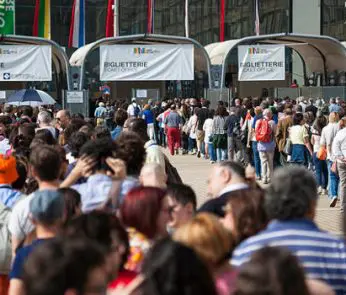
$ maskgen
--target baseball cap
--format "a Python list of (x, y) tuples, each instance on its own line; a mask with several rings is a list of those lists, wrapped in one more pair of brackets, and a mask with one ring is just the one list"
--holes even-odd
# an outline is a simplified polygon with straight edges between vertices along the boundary
[(56, 221), (62, 218), (64, 213), (64, 200), (63, 195), (59, 192), (55, 190), (41, 190), (37, 191), (33, 194), (33, 198), (30, 202), (30, 212), (32, 216), (36, 221), (44, 223), (51, 223)]

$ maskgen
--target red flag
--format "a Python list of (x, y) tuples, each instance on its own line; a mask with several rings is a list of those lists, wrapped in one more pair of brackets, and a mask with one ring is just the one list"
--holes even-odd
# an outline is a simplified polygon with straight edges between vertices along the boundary
[(108, 0), (107, 12), (106, 21), (106, 37), (114, 37), (114, 14), (113, 10), (114, 0)]
[(76, 1), (74, 1), (72, 9), (71, 21), (70, 28), (70, 32), (69, 36), (68, 47), (71, 48), (73, 47), (73, 35), (74, 25), (75, 9)]
[(39, 36), (38, 31), (39, 16), (40, 0), (36, 0), (35, 7), (34, 17), (33, 32), (33, 36)]
[(155, 0), (148, 0), (148, 4), (147, 19), (147, 32), (148, 34), (152, 34), (153, 32), (153, 1)]
[(220, 42), (226, 41), (225, 40), (225, 0), (221, 0), (220, 3)]

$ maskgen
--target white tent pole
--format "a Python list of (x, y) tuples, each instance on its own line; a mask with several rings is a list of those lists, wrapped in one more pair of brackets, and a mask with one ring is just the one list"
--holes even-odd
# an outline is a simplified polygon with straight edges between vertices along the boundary
[(114, 0), (113, 10), (114, 22), (114, 37), (118, 37), (119, 35), (119, 0)]

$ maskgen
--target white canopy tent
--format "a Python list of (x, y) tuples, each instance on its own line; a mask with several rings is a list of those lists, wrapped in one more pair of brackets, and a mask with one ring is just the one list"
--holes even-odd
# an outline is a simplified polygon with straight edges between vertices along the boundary
[(338, 71), (345, 71), (346, 67), (346, 49), (341, 42), (329, 36), (311, 35), (288, 33), (281, 33), (283, 34), (278, 34), (246, 37), (241, 39), (232, 40), (210, 44), (205, 47), (211, 61), (211, 65), (221, 65), (222, 67), (221, 89), (224, 88), (225, 80), (226, 68), (228, 64), (228, 58), (232, 50), (241, 45), (268, 44), (283, 44), (287, 47), (292, 49), (299, 55), (303, 62), (304, 66), (304, 75), (306, 75), (306, 67), (312, 72), (319, 72), (324, 74), (325, 78), (329, 72)]
[(210, 69), (210, 60), (208, 55), (206, 51), (202, 45), (193, 39), (183, 37), (175, 36), (171, 36), (151, 34), (141, 34), (137, 35), (122, 36), (111, 38), (104, 38), (92, 43), (86, 45), (80, 48), (74, 52), (70, 59), (70, 66), (81, 66), (81, 78), (79, 87), (83, 90), (85, 67), (85, 63), (89, 54), (98, 48), (102, 45), (127, 44), (194, 44), (194, 62), (196, 71), (205, 71), (208, 75), (209, 83), (209, 87), (211, 87)]

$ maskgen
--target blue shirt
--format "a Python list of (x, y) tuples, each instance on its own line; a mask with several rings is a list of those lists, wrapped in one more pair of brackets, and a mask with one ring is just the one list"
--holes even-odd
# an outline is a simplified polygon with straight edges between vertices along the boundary
[(336, 294), (344, 294), (346, 289), (346, 249), (345, 242), (330, 234), (320, 230), (312, 221), (305, 219), (295, 219), (287, 221), (272, 221), (265, 230), (256, 235), (245, 240), (235, 249), (231, 262), (233, 266), (239, 266), (250, 259), (251, 255), (256, 251), (266, 246), (278, 246), (287, 248), (298, 257), (303, 267), (308, 278), (320, 280), (324, 281), (328, 284), (335, 290)]
[(261, 115), (257, 115), (259, 116), (255, 115), (254, 118), (252, 125), (252, 128), (255, 129), (256, 124), (257, 120), (264, 118), (263, 117), (262, 113)]
[(14, 190), (11, 186), (7, 184), (2, 184), (4, 185), (0, 185), (0, 202), (6, 206), (6, 207), (13, 208), (14, 205), (20, 197), (22, 195), (21, 192)]
[(12, 267), (10, 274), (10, 279), (22, 279), (24, 265), (30, 254), (40, 245), (45, 242), (52, 240), (54, 238), (49, 238), (47, 239), (38, 239), (34, 240), (31, 244), (20, 249), (18, 251), (16, 254)]
[(330, 113), (334, 112), (338, 113), (341, 109), (341, 107), (339, 105), (335, 104), (331, 104), (329, 107), (329, 111)]
[(154, 116), (152, 111), (150, 110), (144, 110), (142, 113), (142, 117), (146, 122), (146, 124), (153, 124), (154, 122)]
[(116, 126), (115, 129), (114, 128), (112, 132), (111, 130), (111, 134), (112, 140), (114, 140), (119, 136), (123, 129), (124, 128), (120, 126)]
[(105, 107), (97, 107), (95, 110), (94, 116), (97, 118), (101, 118), (106, 114), (107, 110)]
[[(110, 177), (104, 174), (94, 174), (88, 178), (86, 183), (73, 185), (72, 188), (79, 192), (81, 196), (82, 209), (83, 213), (89, 212), (93, 210), (97, 209), (107, 201), (109, 194), (113, 181)], [(134, 178), (129, 177), (122, 182), (120, 197), (121, 201), (128, 191), (134, 187), (139, 185), (139, 181)]]

